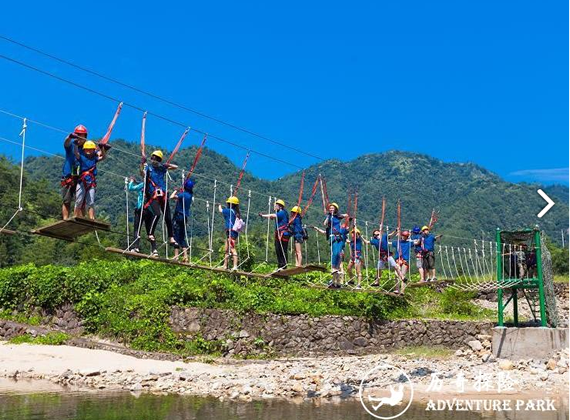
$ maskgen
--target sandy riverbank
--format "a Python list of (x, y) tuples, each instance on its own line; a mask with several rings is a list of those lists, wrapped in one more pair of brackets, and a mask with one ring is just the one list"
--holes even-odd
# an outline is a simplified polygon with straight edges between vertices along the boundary
[[(498, 361), (483, 362), (477, 357), (467, 357), (463, 354), (444, 358), (417, 358), (413, 354), (405, 356), (385, 355), (325, 357), (271, 360), (240, 360), (216, 359), (213, 363), (160, 361), (149, 359), (140, 359), (108, 351), (87, 349), (68, 346), (16, 345), (0, 342), (0, 377), (22, 379), (43, 379), (61, 385), (94, 389), (160, 392), (245, 400), (272, 398), (298, 399), (303, 398), (357, 398), (359, 384), (366, 372), (380, 363), (390, 363), (409, 374), (421, 399), (450, 395), (456, 392), (456, 377), (461, 372), (467, 380), (467, 388), (461, 397), (499, 395), (492, 389), (480, 394), (471, 386), (481, 373), (495, 381), (500, 374), (508, 374), (515, 385), (514, 390), (504, 392), (500, 395), (568, 396), (568, 351), (560, 352), (548, 360)], [(441, 390), (435, 393), (427, 390), (434, 372), (438, 372), (443, 381)]]

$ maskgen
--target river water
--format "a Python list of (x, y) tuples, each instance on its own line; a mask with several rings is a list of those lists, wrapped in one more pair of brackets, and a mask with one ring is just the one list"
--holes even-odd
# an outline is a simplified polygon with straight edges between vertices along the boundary
[[(0, 419), (20, 420), (43, 419), (57, 420), (70, 419), (95, 420), (172, 420), (195, 419), (230, 420), (247, 419), (258, 420), (318, 420), (373, 419), (356, 400), (344, 400), (337, 402), (306, 401), (295, 403), (272, 400), (255, 402), (221, 401), (217, 399), (170, 395), (132, 394), (128, 392), (74, 391), (46, 383), (43, 387), (36, 382), (20, 382), (15, 387), (5, 381), (0, 381)], [(547, 413), (516, 412), (502, 413), (451, 412), (447, 411), (435, 412), (426, 412), (426, 405), (416, 404), (411, 406), (406, 413), (398, 418), (409, 420), (473, 420), (477, 419), (556, 420), (568, 420), (567, 406), (564, 408), (557, 404), (558, 411)]]

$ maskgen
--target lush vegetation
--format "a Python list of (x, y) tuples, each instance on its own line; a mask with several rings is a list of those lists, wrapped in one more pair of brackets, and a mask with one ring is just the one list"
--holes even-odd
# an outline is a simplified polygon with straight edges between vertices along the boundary
[(137, 349), (174, 351), (185, 354), (214, 353), (220, 350), (221, 343), (208, 341), (198, 336), (192, 341), (181, 340), (169, 327), (168, 319), (172, 305), (194, 307), (230, 309), (243, 316), (252, 312), (261, 313), (325, 315), (350, 315), (381, 319), (418, 318), (471, 319), (493, 319), (493, 312), (483, 310), (468, 302), (471, 296), (447, 290), (441, 294), (428, 288), (410, 289), (405, 298), (401, 299), (379, 294), (324, 290), (312, 288), (303, 281), (266, 280), (254, 281), (235, 281), (226, 276), (163, 265), (149, 261), (139, 262), (126, 261), (116, 262), (94, 260), (74, 267), (25, 265), (0, 269), (0, 308), (4, 309), (3, 315), (21, 320), (28, 316), (36, 323), (39, 311), (52, 311), (63, 304), (71, 303), (85, 322), (88, 332), (122, 341)]

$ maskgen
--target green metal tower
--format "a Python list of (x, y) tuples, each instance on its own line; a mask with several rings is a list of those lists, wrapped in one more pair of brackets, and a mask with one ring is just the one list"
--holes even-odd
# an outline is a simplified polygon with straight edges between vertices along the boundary
[[(540, 320), (540, 327), (555, 327), (557, 322), (556, 307), (550, 257), (550, 254), (546, 248), (540, 231), (536, 228), (516, 231), (502, 231), (498, 228), (496, 232), (497, 254), (497, 280), (500, 287), (497, 292), (498, 300), (498, 326), (503, 328), (505, 319), (504, 314), (508, 305), (512, 302), (513, 306), (513, 319), (515, 328), (519, 326), (519, 291), (521, 291), (529, 306), (535, 321)], [(510, 291), (510, 296), (505, 292)]]

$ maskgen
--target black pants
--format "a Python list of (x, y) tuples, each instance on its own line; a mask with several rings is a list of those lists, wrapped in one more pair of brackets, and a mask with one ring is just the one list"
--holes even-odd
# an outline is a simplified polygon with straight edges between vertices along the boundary
[(170, 209), (168, 202), (165, 207), (162, 200), (154, 199), (147, 208), (145, 212), (145, 224), (148, 235), (154, 236), (155, 231), (163, 211), (165, 209), (164, 219), (167, 231), (168, 237), (173, 237), (173, 230), (171, 214)]
[(133, 220), (134, 228), (134, 237), (135, 239), (132, 244), (131, 249), (139, 249), (140, 247), (140, 239), (141, 231), (140, 233), (141, 225), (141, 213), (142, 209), (135, 209), (134, 214), (134, 222)]
[(280, 239), (279, 235), (275, 235), (275, 248), (277, 259), (278, 264), (278, 268), (286, 268), (287, 264), (287, 254), (288, 248), (289, 238), (281, 237)]

